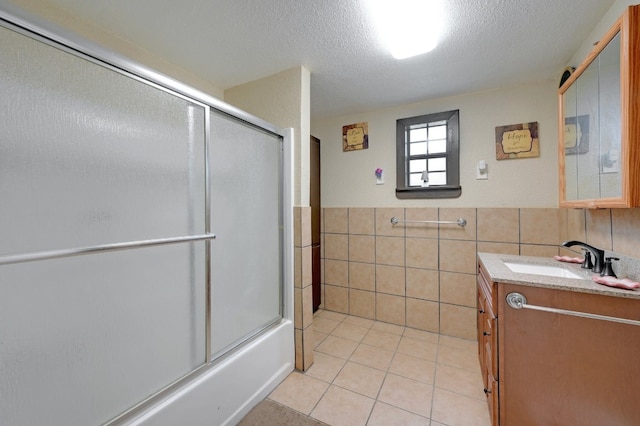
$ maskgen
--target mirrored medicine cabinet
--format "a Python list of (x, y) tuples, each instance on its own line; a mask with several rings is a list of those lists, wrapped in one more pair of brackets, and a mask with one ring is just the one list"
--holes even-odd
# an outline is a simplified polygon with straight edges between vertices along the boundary
[(559, 180), (560, 207), (593, 208), (640, 207), (640, 6), (629, 6), (586, 59), (559, 89)]

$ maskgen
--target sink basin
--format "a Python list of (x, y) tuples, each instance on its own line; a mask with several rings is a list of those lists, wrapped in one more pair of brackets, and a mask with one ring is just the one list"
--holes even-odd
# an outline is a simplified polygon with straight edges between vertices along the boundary
[(507, 262), (503, 262), (512, 272), (547, 276), (578, 279), (584, 279), (584, 277), (560, 266), (544, 265), (523, 263)]

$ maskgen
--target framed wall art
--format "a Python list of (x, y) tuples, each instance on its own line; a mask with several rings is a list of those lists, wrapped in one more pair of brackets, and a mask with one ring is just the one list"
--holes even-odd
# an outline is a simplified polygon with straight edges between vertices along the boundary
[(530, 122), (526, 123), (501, 126), (495, 127), (496, 147), (496, 159), (499, 160), (540, 157), (540, 149), (538, 131), (538, 122)]
[(349, 125), (343, 127), (343, 152), (368, 149), (368, 123), (363, 122)]

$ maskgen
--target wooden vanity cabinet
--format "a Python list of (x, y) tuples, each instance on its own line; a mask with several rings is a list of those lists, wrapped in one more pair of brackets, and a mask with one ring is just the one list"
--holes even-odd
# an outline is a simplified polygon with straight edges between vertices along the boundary
[(493, 425), (498, 425), (498, 405), (499, 401), (498, 370), (498, 339), (497, 316), (495, 311), (497, 295), (497, 291), (494, 291), (494, 283), (490, 280), (488, 275), (482, 266), (480, 266), (478, 276), (478, 309), (477, 314), (478, 352), (485, 393)]
[(501, 301), (500, 348), (500, 425), (640, 425), (640, 405), (637, 400), (640, 389), (640, 326), (610, 321), (528, 309), (513, 309), (503, 301), (510, 292), (519, 292), (526, 296), (528, 305), (554, 308), (577, 312), (640, 321), (640, 300), (564, 290), (498, 283), (498, 296)]
[(640, 424), (640, 325), (629, 324), (531, 309), (514, 309), (506, 303), (506, 296), (514, 291), (526, 296), (528, 305), (598, 315), (635, 321), (640, 321), (640, 299), (579, 292), (564, 288), (552, 288), (493, 282), (480, 262), (478, 277), (478, 330), (479, 356), (492, 425), (513, 426), (542, 425), (613, 425), (620, 426)]

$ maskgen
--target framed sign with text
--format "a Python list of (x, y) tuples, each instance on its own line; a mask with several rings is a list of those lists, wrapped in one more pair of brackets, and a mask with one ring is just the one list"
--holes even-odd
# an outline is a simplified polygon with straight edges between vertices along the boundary
[(359, 150), (368, 149), (368, 123), (364, 122), (363, 123), (359, 123), (343, 126), (343, 152)]
[(538, 122), (525, 123), (495, 127), (496, 147), (496, 160), (538, 157), (540, 156), (540, 151), (538, 131)]

